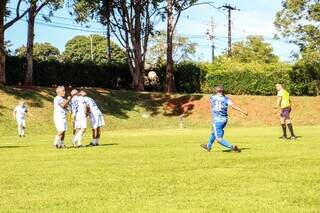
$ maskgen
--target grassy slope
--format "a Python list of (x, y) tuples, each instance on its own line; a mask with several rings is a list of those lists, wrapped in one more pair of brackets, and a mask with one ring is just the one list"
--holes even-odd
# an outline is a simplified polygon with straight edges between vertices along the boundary
[[(257, 212), (261, 213), (278, 212), (282, 213), (320, 212), (320, 165), (318, 137), (320, 127), (301, 127), (299, 132), (303, 137), (295, 142), (277, 140), (278, 128), (227, 128), (226, 137), (241, 147), (247, 148), (241, 154), (222, 152), (221, 147), (216, 145), (210, 154), (200, 150), (199, 143), (207, 140), (208, 129), (162, 130), (126, 130), (104, 133), (102, 140), (103, 146), (91, 148), (56, 150), (49, 146), (53, 135), (30, 136), (22, 140), (12, 136), (1, 136), (0, 155), (0, 193), (0, 212)], [(87, 134), (85, 142), (89, 139)]]
[[(179, 116), (184, 109), (192, 109), (192, 112), (185, 118), (185, 125), (188, 127), (209, 127), (211, 118), (208, 100), (208, 95), (202, 95), (198, 94), (192, 95), (176, 95), (172, 96), (159, 93), (137, 93), (125, 91), (112, 91), (100, 89), (88, 89), (89, 95), (96, 99), (106, 116), (107, 125), (106, 130), (145, 128), (177, 128), (179, 125)], [(54, 127), (52, 121), (52, 102), (54, 95), (54, 90), (50, 88), (43, 88), (36, 90), (24, 90), (16, 88), (0, 88), (0, 134), (15, 134), (15, 123), (12, 118), (12, 110), (20, 99), (25, 99), (31, 108), (30, 111), (33, 115), (28, 117), (28, 122), (29, 132), (39, 132), (42, 128), (47, 132), (54, 132)], [(273, 109), (275, 97), (245, 96), (231, 96), (234, 101), (249, 111), (250, 115), (246, 120), (242, 115), (231, 110), (230, 126), (263, 126), (276, 125), (278, 122), (278, 116), (273, 114)], [(296, 125), (314, 125), (320, 123), (320, 97), (293, 97), (294, 107), (293, 116), (293, 120)]]

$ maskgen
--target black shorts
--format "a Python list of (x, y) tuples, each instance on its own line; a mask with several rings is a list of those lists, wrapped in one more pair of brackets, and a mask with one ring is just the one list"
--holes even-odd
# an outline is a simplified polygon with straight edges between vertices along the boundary
[(289, 107), (281, 109), (281, 113), (280, 116), (285, 119), (290, 119), (291, 107)]

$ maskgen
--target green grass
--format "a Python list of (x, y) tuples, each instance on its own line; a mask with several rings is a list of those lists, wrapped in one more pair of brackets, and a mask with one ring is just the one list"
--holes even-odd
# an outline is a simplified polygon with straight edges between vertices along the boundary
[[(320, 206), (320, 154), (319, 137), (320, 127), (296, 127), (297, 133), (303, 137), (294, 142), (277, 140), (280, 133), (278, 128), (228, 128), (226, 134), (227, 139), (245, 149), (242, 153), (233, 153), (223, 152), (221, 147), (215, 144), (214, 149), (210, 154), (200, 150), (199, 144), (206, 141), (208, 136), (208, 129), (160, 130), (130, 130), (103, 132), (102, 146), (89, 148), (56, 150), (51, 147), (53, 135), (29, 135), (23, 139), (12, 136), (0, 136), (0, 212), (260, 212), (282, 212), (286, 213), (319, 212)], [(88, 133), (85, 141), (89, 140)]]

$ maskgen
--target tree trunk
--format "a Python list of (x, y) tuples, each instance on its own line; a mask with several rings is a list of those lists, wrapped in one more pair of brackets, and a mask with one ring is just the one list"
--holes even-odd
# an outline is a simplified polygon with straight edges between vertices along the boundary
[(170, 93), (176, 92), (174, 76), (173, 61), (173, 33), (174, 29), (173, 16), (173, 0), (167, 0), (167, 62), (166, 75), (165, 88), (165, 92)]
[(31, 8), (29, 11), (28, 16), (29, 16), (28, 21), (28, 31), (27, 50), (26, 58), (27, 60), (27, 69), (26, 76), (25, 80), (24, 85), (30, 86), (33, 85), (33, 54), (34, 36), (34, 28), (36, 13), (37, 6), (36, 3), (32, 3)]
[(5, 61), (5, 49), (4, 32), (4, 19), (5, 11), (6, 1), (5, 1), (1, 3), (0, 8), (0, 84), (5, 84), (6, 82), (6, 78)]

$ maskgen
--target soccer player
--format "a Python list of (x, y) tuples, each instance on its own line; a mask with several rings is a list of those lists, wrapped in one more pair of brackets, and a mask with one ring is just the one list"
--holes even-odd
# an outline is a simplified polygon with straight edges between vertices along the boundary
[(80, 91), (80, 95), (84, 97), (86, 103), (89, 108), (89, 116), (90, 118), (93, 136), (92, 142), (89, 144), (93, 146), (98, 146), (101, 133), (101, 132), (100, 128), (104, 126), (105, 125), (104, 118), (102, 113), (95, 102), (92, 98), (88, 97), (85, 91)]
[[(275, 108), (275, 113), (277, 113), (277, 109), (279, 108), (281, 109), (280, 118), (280, 123), (283, 131), (283, 135), (279, 138), (282, 139), (288, 139), (295, 140), (296, 138), (290, 118), (291, 109), (291, 105), (290, 94), (284, 89), (282, 84), (276, 84), (277, 96), (278, 97), (277, 100)], [(287, 136), (286, 126), (287, 126), (290, 132), (291, 136), (289, 139)]]
[(242, 113), (247, 116), (249, 114), (245, 111), (244, 111), (239, 107), (232, 102), (229, 98), (225, 96), (224, 91), (224, 87), (222, 86), (217, 86), (215, 90), (217, 94), (210, 96), (211, 109), (213, 120), (213, 126), (211, 135), (207, 144), (202, 144), (201, 147), (209, 152), (211, 151), (214, 142), (217, 141), (224, 147), (228, 149), (236, 152), (240, 152), (241, 150), (236, 146), (231, 144), (223, 138), (224, 134), (224, 128), (226, 127), (228, 119), (228, 108), (229, 106), (234, 109)]
[(19, 137), (25, 137), (25, 133), (26, 123), (25, 118), (27, 111), (28, 113), (28, 108), (22, 100), (21, 102), (20, 100), (19, 105), (16, 106), (13, 111), (13, 116), (16, 121), (18, 125), (18, 133)]
[(64, 144), (65, 132), (67, 129), (67, 119), (66, 121), (67, 110), (70, 100), (71, 102), (72, 97), (70, 95), (67, 99), (63, 98), (65, 97), (65, 90), (64, 86), (59, 86), (56, 88), (56, 92), (57, 96), (54, 99), (54, 121), (57, 132), (57, 135), (55, 136), (54, 145), (57, 148), (65, 148)]
[(82, 140), (83, 136), (86, 131), (87, 125), (87, 113), (88, 115), (87, 105), (83, 96), (81, 96), (79, 92), (74, 91), (73, 93), (74, 97), (73, 98), (76, 105), (76, 108), (74, 118), (75, 119), (74, 124), (76, 131), (76, 132), (73, 138), (73, 143), (74, 147), (78, 148), (82, 146)]
[[(69, 108), (71, 113), (72, 118), (73, 130), (73, 137), (76, 133), (75, 122), (75, 118), (78, 107), (77, 94), (78, 96), (78, 90), (74, 89), (71, 92), (71, 94), (72, 98), (69, 104)], [(76, 146), (75, 145), (75, 144), (72, 145)], [(72, 142), (73, 143), (73, 139)]]

